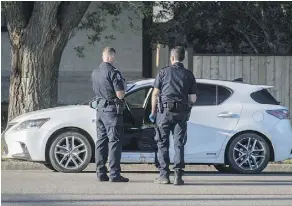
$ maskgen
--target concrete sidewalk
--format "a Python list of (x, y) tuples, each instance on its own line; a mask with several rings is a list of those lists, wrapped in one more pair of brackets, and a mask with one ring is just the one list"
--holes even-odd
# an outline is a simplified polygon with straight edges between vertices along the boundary
[[(3, 160), (1, 164), (2, 170), (49, 170), (43, 164), (39, 163), (27, 162), (23, 161)], [(157, 171), (156, 167), (152, 164), (122, 164), (121, 167), (122, 167), (122, 171)], [(269, 164), (264, 171), (265, 172), (292, 172), (292, 164), (276, 164), (272, 163), (274, 164)], [(213, 166), (203, 165), (186, 165), (185, 171), (194, 172), (198, 171), (213, 172), (217, 171)], [(89, 164), (85, 171), (95, 171), (95, 164), (91, 163), (93, 164)]]

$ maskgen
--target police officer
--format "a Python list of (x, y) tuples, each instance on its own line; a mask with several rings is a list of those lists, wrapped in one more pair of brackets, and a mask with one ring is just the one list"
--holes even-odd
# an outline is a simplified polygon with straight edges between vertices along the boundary
[(185, 57), (185, 48), (178, 46), (171, 50), (171, 66), (163, 68), (158, 74), (154, 83), (154, 90), (152, 94), (152, 112), (148, 118), (153, 122), (156, 120), (156, 131), (155, 140), (157, 141), (158, 151), (157, 156), (159, 165), (158, 168), (160, 172), (160, 176), (155, 179), (155, 183), (162, 184), (170, 184), (169, 175), (170, 172), (169, 167), (170, 162), (169, 155), (169, 136), (171, 131), (173, 133), (174, 143), (174, 149), (175, 153), (174, 158), (174, 166), (175, 174), (174, 185), (180, 185), (184, 184), (182, 177), (185, 166), (184, 159), (184, 146), (187, 140), (187, 122), (189, 117), (192, 104), (196, 103), (197, 95), (197, 89), (195, 77), (192, 72), (184, 68), (183, 61)]
[[(113, 48), (108, 47), (104, 49), (102, 56), (103, 61), (98, 68), (93, 71), (92, 76), (93, 89), (97, 99), (97, 112), (96, 117), (97, 133), (96, 152), (95, 150), (96, 170), (98, 181), (127, 182), (130, 180), (120, 175), (121, 171), (120, 164), (122, 148), (121, 140), (123, 133), (123, 118), (122, 114), (123, 108), (123, 100), (125, 93), (125, 83), (121, 73), (111, 64), (113, 64), (116, 52)], [(107, 176), (107, 169), (105, 165), (107, 160), (109, 156), (110, 177)]]

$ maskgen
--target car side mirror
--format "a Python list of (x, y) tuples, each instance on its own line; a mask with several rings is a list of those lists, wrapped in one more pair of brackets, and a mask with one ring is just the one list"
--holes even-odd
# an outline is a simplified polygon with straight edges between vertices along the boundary
[(89, 103), (90, 108), (95, 109), (97, 108), (97, 100), (94, 100)]

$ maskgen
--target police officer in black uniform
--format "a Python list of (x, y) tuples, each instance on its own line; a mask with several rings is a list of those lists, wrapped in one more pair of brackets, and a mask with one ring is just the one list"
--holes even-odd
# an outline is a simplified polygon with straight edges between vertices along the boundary
[[(93, 89), (97, 99), (97, 113), (96, 117), (97, 131), (97, 138), (95, 156), (97, 177), (99, 181), (123, 182), (127, 182), (130, 180), (120, 175), (121, 171), (120, 164), (122, 148), (121, 140), (123, 133), (123, 116), (122, 116), (124, 104), (123, 100), (125, 93), (125, 82), (121, 74), (112, 64), (116, 53), (114, 49), (108, 47), (103, 50), (103, 61), (98, 68), (93, 71), (92, 76)], [(110, 177), (107, 176), (107, 169), (105, 165), (107, 160), (109, 156)]]
[(196, 102), (197, 96), (197, 89), (195, 77), (192, 72), (184, 68), (183, 61), (185, 57), (185, 48), (178, 46), (171, 50), (171, 66), (163, 68), (158, 74), (154, 83), (154, 90), (152, 96), (152, 112), (149, 117), (152, 122), (156, 121), (156, 131), (155, 140), (157, 141), (158, 151), (157, 155), (159, 166), (160, 176), (155, 179), (155, 183), (164, 184), (170, 184), (169, 175), (170, 172), (169, 167), (170, 162), (169, 155), (169, 136), (171, 131), (174, 139), (174, 148), (175, 152), (174, 159), (174, 166), (175, 174), (174, 185), (180, 185), (184, 184), (182, 177), (185, 166), (184, 159), (184, 146), (187, 140), (187, 123), (192, 105)]

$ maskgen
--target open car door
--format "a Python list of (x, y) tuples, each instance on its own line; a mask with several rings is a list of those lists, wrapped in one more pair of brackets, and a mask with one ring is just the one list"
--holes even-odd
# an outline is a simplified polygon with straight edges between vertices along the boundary
[(154, 163), (155, 161), (156, 144), (154, 140), (155, 131), (154, 130), (154, 125), (148, 120), (151, 110), (151, 95), (153, 90), (151, 86), (148, 86), (137, 89), (130, 93), (126, 95), (125, 99), (126, 101), (126, 107), (124, 113), (124, 125), (123, 148), (122, 157), (121, 162), (126, 163)]

